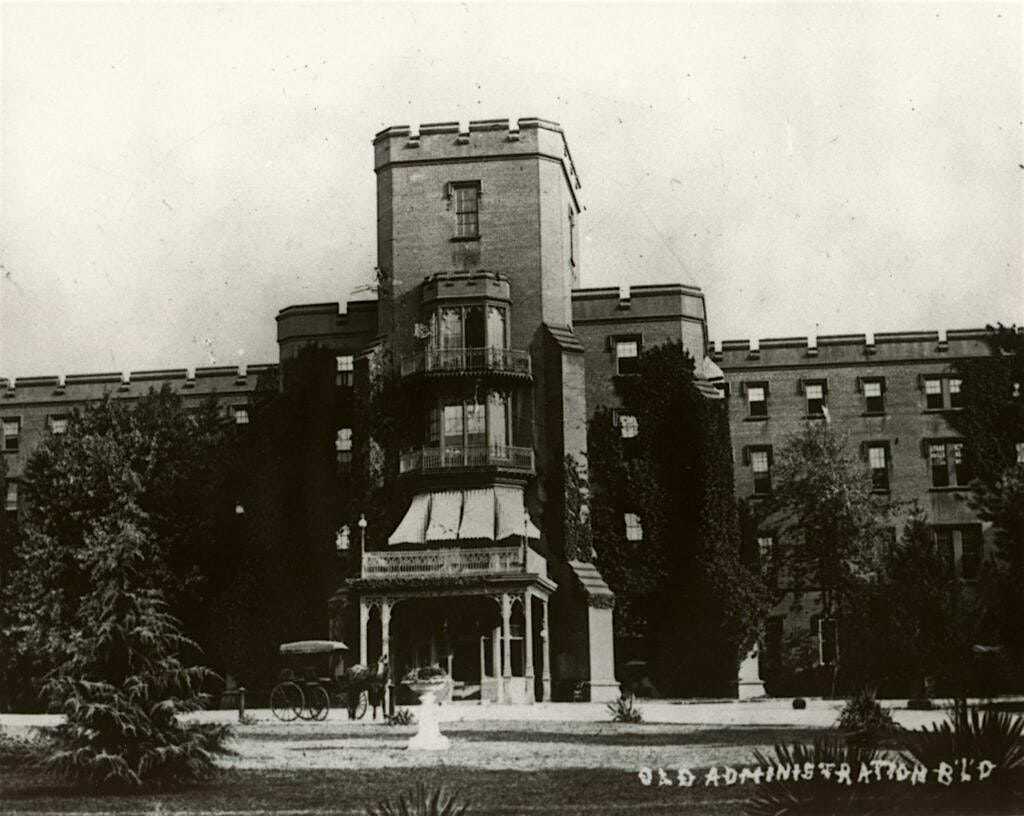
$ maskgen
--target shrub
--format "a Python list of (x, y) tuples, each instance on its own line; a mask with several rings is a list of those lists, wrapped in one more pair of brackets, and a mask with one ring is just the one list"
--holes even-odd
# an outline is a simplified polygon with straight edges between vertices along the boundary
[(413, 790), (404, 792), (396, 799), (382, 800), (375, 805), (367, 808), (367, 816), (461, 816), (470, 812), (470, 803), (460, 797), (459, 790), (449, 795), (442, 786), (428, 790), (424, 784), (420, 783)]
[(891, 713), (880, 705), (876, 699), (874, 690), (865, 688), (847, 702), (840, 716), (838, 724), (839, 729), (849, 734), (852, 741), (868, 745), (877, 744), (881, 738), (899, 729), (898, 725), (894, 722)]
[(21, 737), (17, 737), (7, 734), (0, 730), (0, 768), (13, 768), (30, 764), (36, 759), (37, 755), (38, 742)]
[[(755, 787), (746, 805), (746, 813), (752, 816), (785, 816), (789, 814), (867, 814), (891, 806), (902, 791), (897, 782), (890, 785), (844, 785), (816, 773), (811, 780), (790, 778), (763, 783)], [(770, 767), (830, 763), (837, 767), (846, 762), (852, 768), (859, 768), (861, 763), (869, 763), (878, 756), (875, 749), (857, 745), (843, 745), (840, 740), (833, 738), (819, 738), (810, 746), (798, 743), (788, 746), (780, 744), (775, 746), (773, 759), (757, 751), (753, 752), (757, 765), (766, 770)]]
[(437, 681), (443, 680), (448, 678), (447, 672), (439, 666), (435, 664), (430, 666), (422, 667), (415, 667), (408, 670), (403, 678), (403, 683), (411, 683)]
[(963, 701), (958, 701), (948, 713), (946, 721), (915, 731), (908, 732), (904, 741), (909, 757), (929, 767), (935, 767), (941, 762), (951, 762), (955, 759), (988, 760), (994, 763), (998, 770), (1024, 769), (1024, 718), (1005, 711), (984, 711), (969, 706)]
[(794, 698), (792, 702), (792, 708), (795, 710), (801, 710), (806, 709), (807, 705), (806, 700), (802, 698)]
[(393, 726), (404, 726), (413, 725), (417, 722), (415, 716), (409, 708), (401, 707), (386, 718), (386, 724)]
[(633, 723), (640, 723), (643, 721), (642, 710), (637, 704), (634, 696), (622, 696), (613, 702), (608, 703), (607, 707), (612, 716), (612, 722)]

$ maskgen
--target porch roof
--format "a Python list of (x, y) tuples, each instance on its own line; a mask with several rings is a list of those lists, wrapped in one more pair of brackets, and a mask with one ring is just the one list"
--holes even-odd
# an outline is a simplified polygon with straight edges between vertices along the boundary
[(389, 545), (488, 540), (498, 541), (525, 536), (529, 539), (539, 540), (540, 532), (525, 509), (522, 489), (514, 486), (497, 485), (492, 487), (464, 490), (435, 491), (419, 493), (414, 496), (404, 517), (387, 541)]

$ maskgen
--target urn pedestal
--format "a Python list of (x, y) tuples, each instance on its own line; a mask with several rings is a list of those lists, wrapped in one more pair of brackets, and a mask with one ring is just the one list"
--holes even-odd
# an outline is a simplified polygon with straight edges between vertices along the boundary
[(447, 750), (450, 746), (450, 740), (440, 732), (438, 714), (439, 707), (437, 695), (445, 690), (448, 684), (447, 679), (439, 682), (420, 681), (403, 683), (412, 691), (420, 697), (421, 707), (417, 713), (418, 727), (417, 733), (409, 739), (408, 749), (419, 750)]

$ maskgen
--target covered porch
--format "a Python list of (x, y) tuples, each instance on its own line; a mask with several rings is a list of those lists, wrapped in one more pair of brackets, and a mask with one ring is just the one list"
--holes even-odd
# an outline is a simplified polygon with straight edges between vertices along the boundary
[(549, 626), (549, 597), (555, 586), (551, 580), (537, 575), (501, 586), (453, 587), (413, 590), (392, 588), (387, 594), (360, 593), (360, 662), (366, 664), (385, 654), (392, 669), (388, 704), (406, 705), (417, 699), (400, 684), (403, 676), (411, 668), (436, 665), (447, 671), (454, 681), (452, 699), (488, 703), (528, 703), (551, 700), (551, 668)]

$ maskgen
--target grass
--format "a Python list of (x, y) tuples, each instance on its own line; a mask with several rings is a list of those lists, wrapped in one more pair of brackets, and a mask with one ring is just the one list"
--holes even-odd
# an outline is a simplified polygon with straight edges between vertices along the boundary
[(741, 791), (725, 788), (644, 788), (632, 772), (597, 769), (576, 769), (525, 773), (449, 767), (442, 770), (427, 768), (337, 771), (231, 771), (215, 784), (159, 795), (96, 795), (70, 787), (56, 787), (21, 772), (0, 778), (0, 809), (6, 814), (67, 812), (85, 813), (196, 812), (215, 813), (219, 811), (266, 813), (277, 811), (365, 815), (366, 807), (422, 782), (429, 786), (442, 783), (449, 789), (461, 788), (473, 803), (472, 813), (512, 816), (529, 813), (594, 814), (609, 813), (646, 815), (676, 813), (737, 814), (744, 799)]

